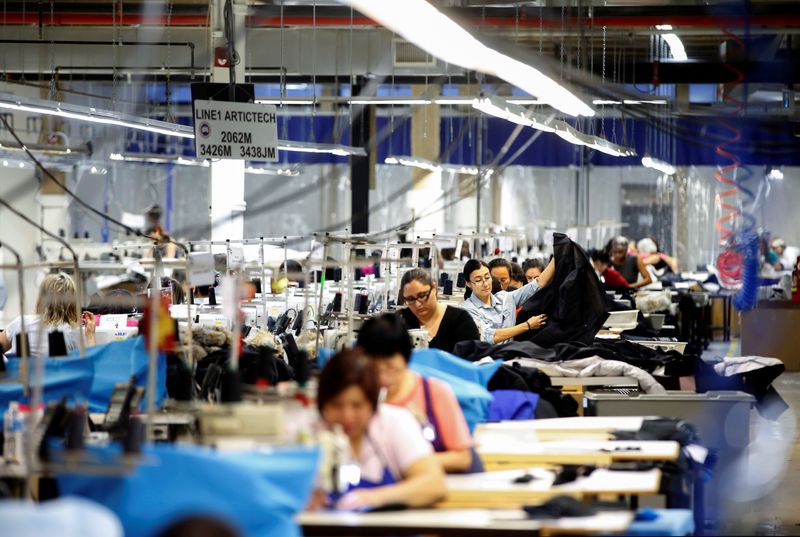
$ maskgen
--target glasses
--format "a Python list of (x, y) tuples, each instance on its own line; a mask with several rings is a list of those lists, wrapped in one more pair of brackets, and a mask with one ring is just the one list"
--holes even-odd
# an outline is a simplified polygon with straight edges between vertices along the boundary
[(479, 278), (475, 280), (471, 280), (473, 284), (478, 285), (482, 283), (491, 283), (492, 279), (492, 275), (487, 275), (483, 278)]
[(420, 303), (421, 304), (425, 302), (429, 297), (433, 289), (434, 288), (430, 288), (427, 292), (421, 293), (415, 296), (409, 297), (403, 297), (404, 302), (409, 305), (416, 303)]

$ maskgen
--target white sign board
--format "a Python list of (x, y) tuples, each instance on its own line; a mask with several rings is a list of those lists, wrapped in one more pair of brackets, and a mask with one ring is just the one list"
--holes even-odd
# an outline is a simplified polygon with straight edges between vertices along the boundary
[(194, 120), (195, 146), (197, 157), (205, 159), (236, 159), (278, 162), (277, 136), (277, 116), (275, 106), (247, 103), (201, 100), (194, 100)]

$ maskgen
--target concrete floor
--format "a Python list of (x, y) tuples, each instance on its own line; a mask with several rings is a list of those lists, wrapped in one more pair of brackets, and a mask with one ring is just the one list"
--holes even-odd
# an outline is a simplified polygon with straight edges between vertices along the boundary
[[(800, 442), (798, 418), (800, 414), (800, 372), (785, 372), (774, 384), (775, 388), (790, 407), (777, 421), (770, 422), (762, 419), (754, 410), (751, 420), (751, 435), (749, 471), (739, 482), (733, 494), (741, 497), (729, 504), (730, 517), (717, 533), (725, 535), (753, 535), (776, 536), (791, 535), (800, 536)], [(713, 343), (704, 356), (739, 355), (737, 342), (731, 344)]]

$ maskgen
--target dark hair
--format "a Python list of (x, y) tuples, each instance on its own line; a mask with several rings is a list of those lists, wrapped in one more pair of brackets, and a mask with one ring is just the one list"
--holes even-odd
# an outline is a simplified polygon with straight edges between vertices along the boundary
[(492, 286), (491, 293), (494, 294), (498, 293), (498, 292), (502, 291), (502, 285), (499, 279), (493, 276), (492, 279)]
[(298, 261), (290, 259), (285, 262), (282, 262), (279, 267), (279, 271), (282, 272), (286, 271), (290, 276), (294, 273), (302, 273), (303, 271), (302, 265)]
[(402, 316), (395, 313), (385, 313), (376, 317), (370, 318), (363, 323), (358, 335), (357, 344), (366, 354), (373, 358), (389, 358), (397, 354), (401, 354), (406, 362), (410, 361), (413, 344)]
[(609, 253), (605, 250), (601, 249), (594, 249), (590, 250), (589, 254), (593, 262), (594, 261), (599, 261), (606, 264), (611, 264)]
[(615, 248), (623, 248), (627, 249), (629, 245), (629, 241), (626, 237), (622, 236), (618, 236), (614, 238), (610, 241), (609, 249), (608, 247), (609, 252)]
[(537, 258), (531, 258), (533, 259), (528, 259), (524, 262), (522, 266), (523, 274), (526, 273), (529, 269), (534, 268), (538, 269), (543, 272), (545, 268), (543, 261)]
[(490, 271), (495, 268), (505, 267), (511, 276), (512, 268), (511, 263), (507, 260), (503, 258), (495, 258), (489, 262), (488, 267)]
[(202, 515), (192, 515), (180, 519), (161, 531), (158, 535), (160, 537), (237, 537), (240, 535), (238, 531), (219, 518)]
[(470, 282), (470, 277), (473, 272), (483, 267), (488, 269), (489, 267), (484, 261), (477, 259), (469, 259), (465, 264), (462, 273), (466, 282)]
[(511, 264), (510, 279), (524, 284), (525, 280), (524, 272), (519, 264), (520, 263), (512, 262)]
[(319, 378), (317, 400), (317, 407), (321, 415), (325, 406), (333, 399), (349, 387), (354, 386), (360, 387), (374, 410), (377, 410), (380, 388), (377, 371), (373, 361), (369, 359), (361, 349), (349, 349), (338, 353), (328, 361), (323, 369)]
[(413, 281), (417, 281), (424, 285), (431, 286), (433, 289), (434, 283), (429, 273), (427, 270), (419, 268), (413, 268), (405, 273), (401, 279), (398, 300), (398, 305), (403, 305), (405, 302), (403, 298), (404, 296), (403, 290), (405, 286)]

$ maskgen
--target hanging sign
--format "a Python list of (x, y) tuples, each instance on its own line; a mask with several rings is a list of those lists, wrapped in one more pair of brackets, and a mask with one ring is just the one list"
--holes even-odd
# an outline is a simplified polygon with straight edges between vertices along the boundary
[(205, 159), (230, 159), (274, 162), (278, 161), (277, 115), (275, 106), (237, 102), (202, 100), (193, 100), (194, 118), (195, 146), (197, 157)]

